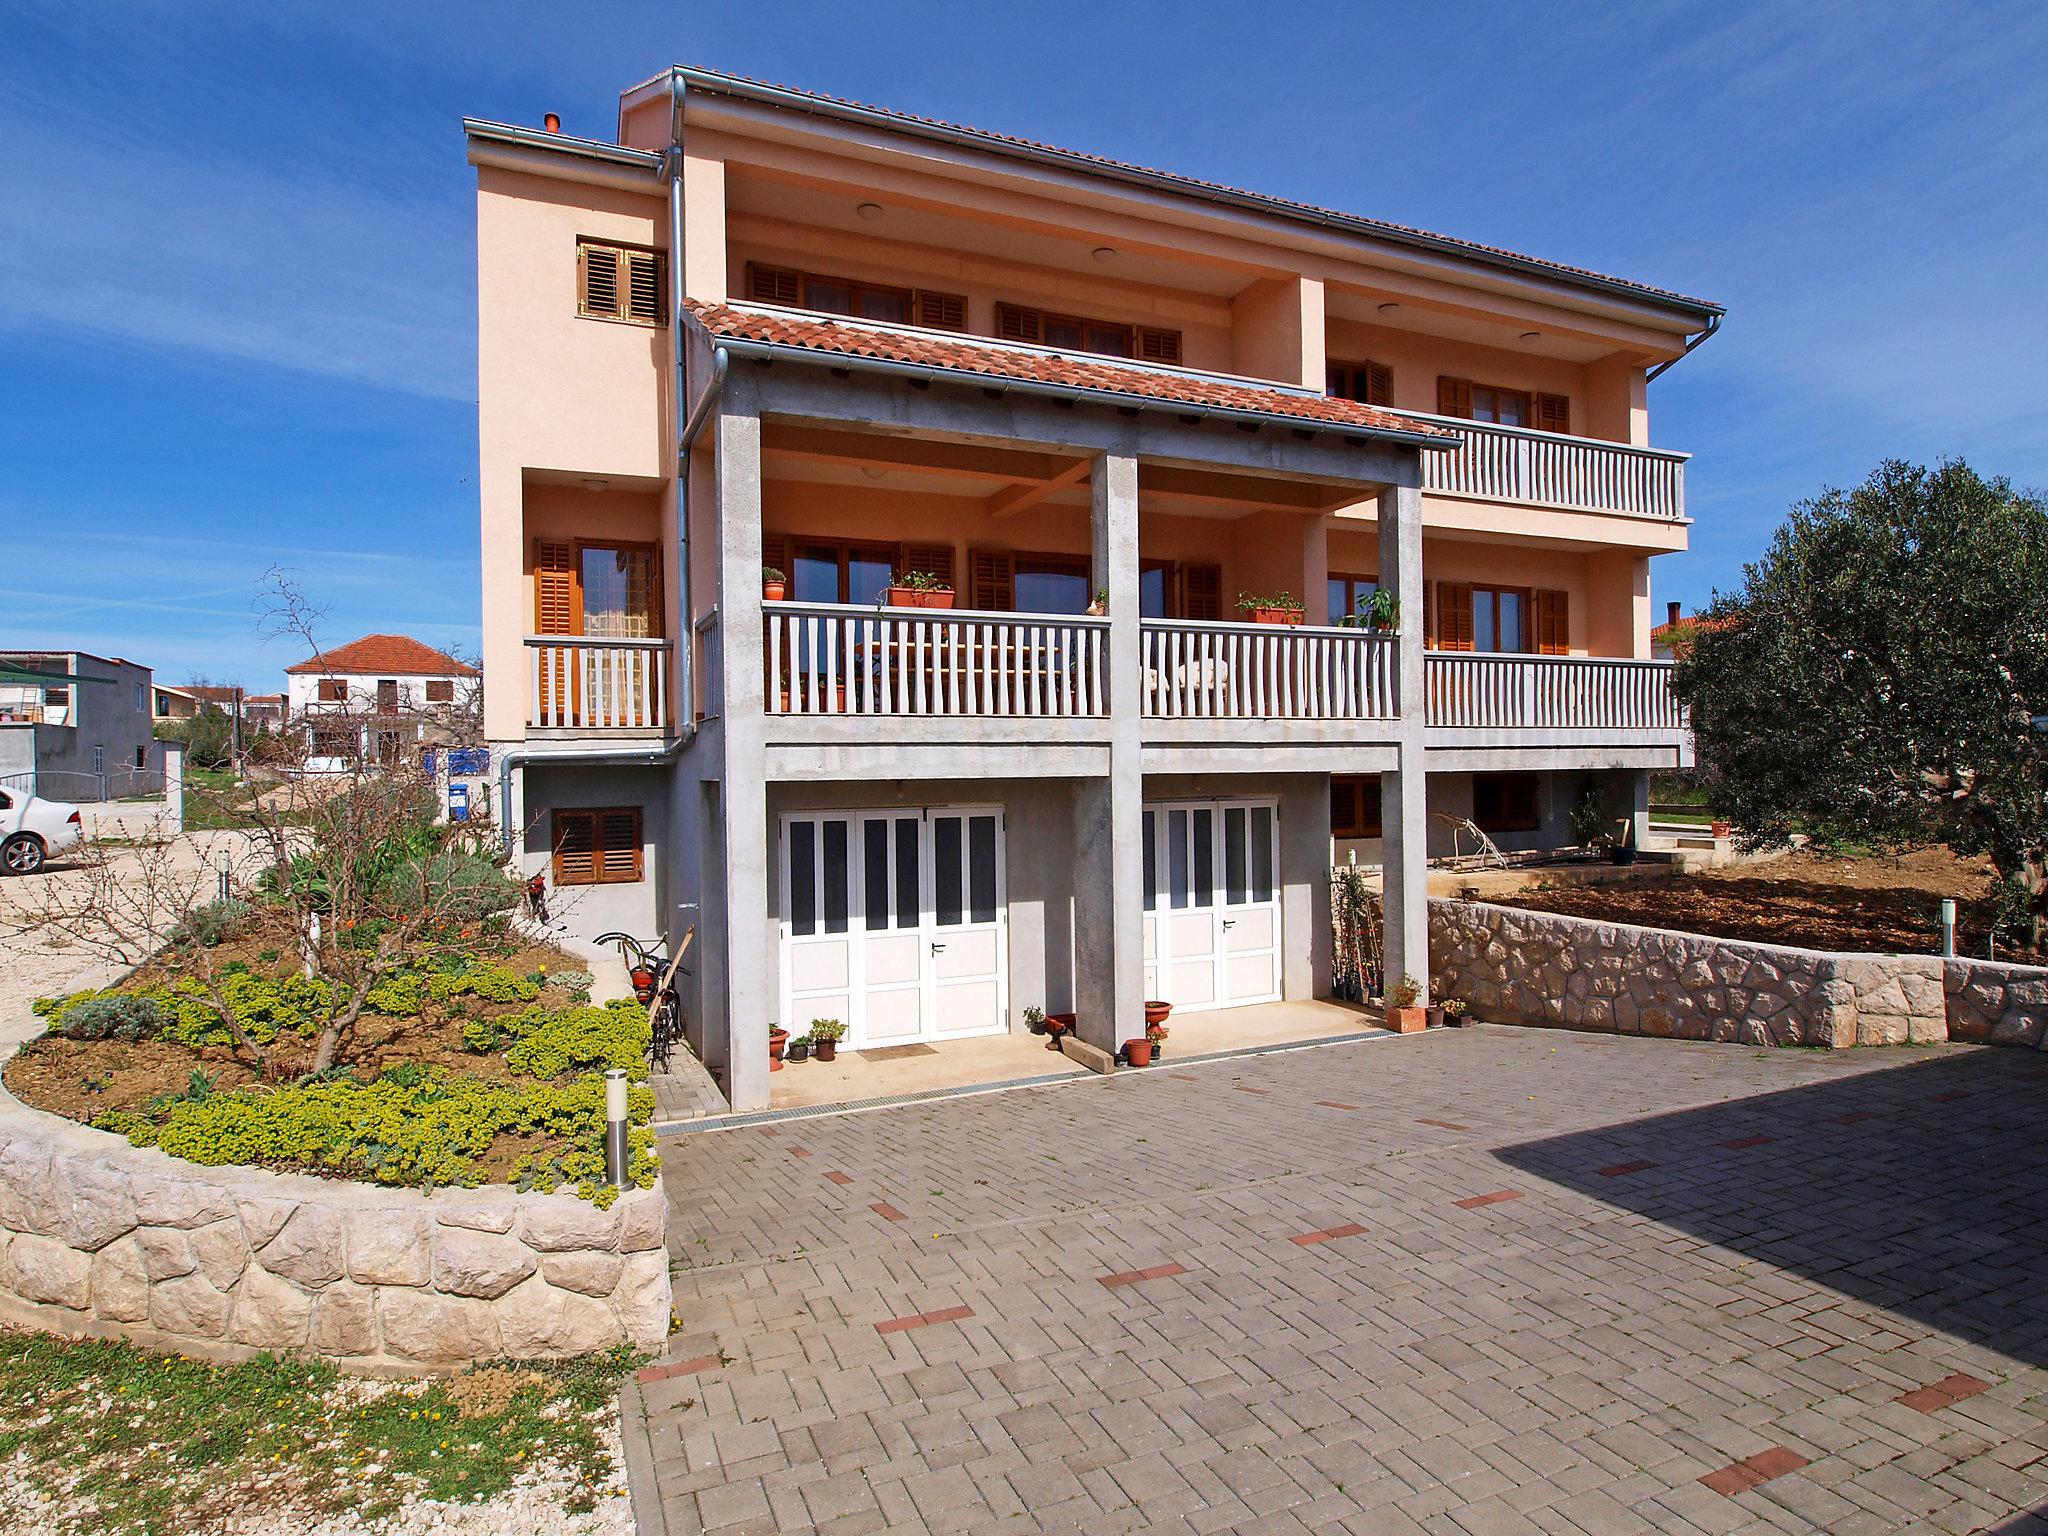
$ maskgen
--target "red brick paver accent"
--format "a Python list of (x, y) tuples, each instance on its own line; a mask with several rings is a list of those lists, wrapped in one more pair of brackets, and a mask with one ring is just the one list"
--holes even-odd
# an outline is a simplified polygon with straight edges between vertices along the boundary
[(839, 1170), (829, 1170), (823, 1176), (829, 1181), (842, 1186), (855, 1182), (852, 1177)]
[(907, 1220), (907, 1216), (888, 1202), (876, 1202), (871, 1205), (870, 1209), (885, 1219), (898, 1222)]
[(1346, 1111), (1352, 1111), (1358, 1109), (1357, 1105), (1331, 1100), (1316, 1100), (1317, 1106)]
[(1652, 1161), (1640, 1159), (1604, 1168), (1597, 1170), (1600, 1176), (1610, 1178), (1628, 1175), (1653, 1168), (1657, 1165)]
[(1456, 1207), (1462, 1209), (1475, 1209), (1493, 1204), (1522, 1198), (1521, 1192), (1514, 1190), (1501, 1190), (1463, 1199), (1453, 1202)]
[(1806, 1466), (1809, 1459), (1784, 1447), (1774, 1447), (1700, 1477), (1698, 1481), (1714, 1491), (1729, 1497)]
[(1833, 1117), (1832, 1123), (1840, 1125), (1849, 1125), (1858, 1123), (1875, 1117), (1875, 1111), (1852, 1111), (1839, 1116)]
[(1267, 1095), (1271, 1090), (1242, 1084), (1234, 1084), (1237, 1091), (1260, 1095)]
[(1965, 1373), (1953, 1373), (1937, 1382), (1905, 1394), (1895, 1400), (1901, 1404), (1924, 1414), (1931, 1414), (1967, 1398), (1988, 1390), (1992, 1384)]
[(1424, 1117), (1418, 1119), (1416, 1123), (1453, 1131), (1465, 1131), (1470, 1128), (1466, 1125), (1445, 1120)]
[(958, 1321), (975, 1315), (971, 1306), (958, 1305), (934, 1311), (886, 1320), (875, 1324), (876, 1331), (881, 1334), (888, 1334), (941, 1323)]
[(649, 1384), (684, 1375), (694, 1374), (718, 1368), (724, 1363), (719, 1355), (709, 1355), (682, 1361), (660, 1363), (643, 1368), (635, 1373), (636, 1380), (644, 1384)]
[(1322, 1243), (1335, 1239), (1360, 1235), (1367, 1231), (1364, 1226), (1353, 1223), (1330, 1228), (1317, 1230), (1291, 1236), (1288, 1241), (1304, 1247)]
[(813, 1155), (811, 1151), (802, 1145), (792, 1144), (789, 1149), (792, 1155), (798, 1158), (809, 1158)]
[(1769, 1135), (1758, 1134), (1725, 1141), (1720, 1144), (1727, 1150), (1743, 1150), (1770, 1143), (1775, 1139)]
[(1106, 1288), (1116, 1288), (1135, 1284), (1150, 1280), (1180, 1275), (1188, 1272), (1178, 1263), (1170, 1262), (1148, 1268), (1099, 1276), (1098, 1281)]
[(1931, 1102), (1938, 1103), (1946, 1103), (1958, 1101), (1970, 1097), (1969, 1090), (1951, 1090), (1931, 1095)]

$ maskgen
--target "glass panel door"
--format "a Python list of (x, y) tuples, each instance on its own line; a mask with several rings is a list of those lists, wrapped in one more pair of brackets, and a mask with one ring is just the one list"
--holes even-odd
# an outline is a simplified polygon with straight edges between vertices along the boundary
[(929, 818), (932, 906), (927, 939), (931, 981), (933, 1033), (941, 1037), (992, 1032), (1005, 1028), (1005, 943), (1002, 820), (995, 810), (933, 811)]

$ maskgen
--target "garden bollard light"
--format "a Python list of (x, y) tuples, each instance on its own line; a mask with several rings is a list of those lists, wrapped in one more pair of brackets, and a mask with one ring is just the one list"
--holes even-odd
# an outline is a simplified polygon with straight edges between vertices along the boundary
[(1951, 898), (1942, 898), (1939, 905), (1939, 918), (1942, 931), (1942, 953), (1944, 957), (1953, 957), (1955, 953), (1955, 931), (1957, 912), (1956, 901)]
[(218, 899), (223, 902), (229, 901), (232, 893), (230, 861), (228, 852), (224, 848), (219, 857), (218, 886)]
[(606, 1133), (605, 1148), (607, 1181), (621, 1190), (627, 1187), (628, 1144), (627, 1139), (628, 1095), (628, 1073), (623, 1069), (614, 1068), (605, 1071), (606, 1101)]

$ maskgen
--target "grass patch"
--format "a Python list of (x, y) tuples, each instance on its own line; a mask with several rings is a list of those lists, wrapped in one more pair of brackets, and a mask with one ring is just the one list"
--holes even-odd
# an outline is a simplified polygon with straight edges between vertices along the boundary
[(185, 772), (186, 791), (183, 826), (188, 831), (239, 830), (256, 825), (253, 811), (256, 787), (253, 783), (237, 784), (232, 770), (199, 768), (188, 765)]
[(619, 1380), (639, 1359), (625, 1347), (577, 1362), (498, 1362), (443, 1381), (394, 1383), (353, 1378), (322, 1362), (268, 1356), (230, 1367), (152, 1355), (126, 1345), (0, 1330), (0, 1463), (25, 1454), (27, 1480), (55, 1501), (58, 1528), (109, 1536), (168, 1536), (243, 1514), (290, 1515), (298, 1522), (346, 1508), (372, 1518), (419, 1498), (473, 1503), (500, 1495), (523, 1473), (542, 1472), (573, 1514), (612, 1494), (611, 1426)]

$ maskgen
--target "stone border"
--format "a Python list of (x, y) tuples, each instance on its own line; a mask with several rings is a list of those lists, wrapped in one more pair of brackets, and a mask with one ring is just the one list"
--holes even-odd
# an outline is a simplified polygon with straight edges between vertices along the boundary
[(1939, 956), (1840, 953), (1775, 946), (1483, 903), (1437, 899), (1429, 903), (1433, 994), (1461, 999), (1482, 1016), (1510, 1023), (1769, 1045), (1847, 1046), (1973, 1041), (2048, 1049), (2048, 968)]
[[(667, 1339), (671, 1302), (662, 1188), (628, 1191), (607, 1211), (574, 1196), (520, 1194), (503, 1185), (433, 1193), (240, 1167), (205, 1167), (30, 1107), (0, 1088), (0, 1320), (69, 1335), (124, 1338), (149, 1348), (221, 1360), (245, 1359), (261, 1351), (310, 1351), (345, 1367), (377, 1374), (414, 1375), (455, 1369), (480, 1359), (579, 1356), (623, 1343), (658, 1351)], [(0, 1062), (38, 1029), (11, 1018), (0, 1036)]]

